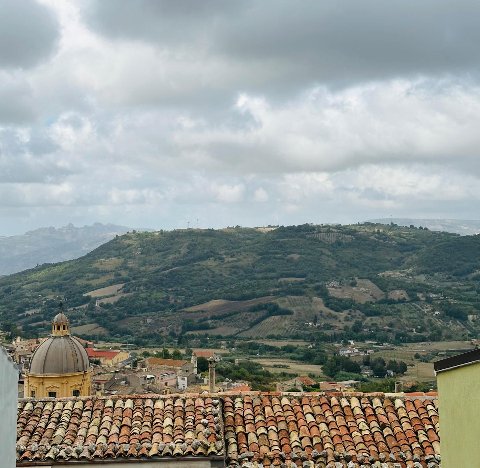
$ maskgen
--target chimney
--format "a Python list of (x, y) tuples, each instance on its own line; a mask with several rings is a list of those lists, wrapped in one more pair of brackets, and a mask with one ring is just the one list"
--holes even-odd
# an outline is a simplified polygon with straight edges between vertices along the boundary
[(218, 358), (214, 355), (208, 359), (209, 365), (209, 389), (210, 393), (215, 393), (216, 389), (215, 374), (215, 368), (218, 361)]
[(403, 391), (403, 382), (401, 381), (396, 381), (395, 384), (395, 393), (402, 393)]

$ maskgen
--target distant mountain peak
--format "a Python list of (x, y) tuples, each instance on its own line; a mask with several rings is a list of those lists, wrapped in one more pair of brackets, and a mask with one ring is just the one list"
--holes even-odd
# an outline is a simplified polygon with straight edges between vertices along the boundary
[(97, 222), (93, 224), (77, 227), (71, 223), (57, 228), (52, 226), (44, 227), (29, 231), (22, 235), (0, 237), (0, 275), (10, 274), (34, 267), (44, 263), (52, 263), (74, 259), (82, 256), (115, 237), (132, 230), (132, 228), (111, 224), (104, 224)]
[(454, 233), (462, 235), (474, 235), (480, 233), (480, 220), (443, 219), (415, 218), (383, 218), (370, 220), (369, 222), (384, 224), (388, 224), (392, 223), (403, 226), (426, 227), (430, 230), (435, 231), (440, 231)]

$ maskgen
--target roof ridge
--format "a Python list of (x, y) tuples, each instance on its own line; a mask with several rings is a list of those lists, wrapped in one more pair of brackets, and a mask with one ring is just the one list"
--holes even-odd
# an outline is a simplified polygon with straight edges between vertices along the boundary
[(19, 402), (30, 401), (67, 401), (71, 400), (80, 401), (96, 400), (143, 399), (149, 399), (154, 398), (159, 399), (182, 398), (220, 398), (225, 397), (229, 398), (251, 396), (274, 397), (284, 396), (287, 397), (313, 397), (317, 396), (343, 398), (351, 397), (362, 398), (378, 398), (383, 399), (390, 398), (411, 400), (412, 399), (433, 400), (438, 399), (438, 395), (432, 395), (433, 392), (424, 393), (422, 392), (404, 393), (384, 392), (273, 392), (250, 391), (246, 392), (220, 392), (212, 393), (208, 392), (180, 393), (173, 393), (165, 395), (156, 393), (134, 394), (95, 395), (75, 397), (35, 398), (28, 397), (19, 399)]

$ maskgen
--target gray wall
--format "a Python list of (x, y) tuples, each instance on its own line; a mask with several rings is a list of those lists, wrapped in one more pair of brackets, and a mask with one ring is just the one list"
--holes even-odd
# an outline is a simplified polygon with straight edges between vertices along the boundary
[(18, 372), (16, 367), (7, 354), (4, 348), (0, 346), (0, 416), (1, 420), (0, 429), (0, 464), (2, 468), (14, 468), (16, 461), (16, 427), (17, 411), (18, 389)]

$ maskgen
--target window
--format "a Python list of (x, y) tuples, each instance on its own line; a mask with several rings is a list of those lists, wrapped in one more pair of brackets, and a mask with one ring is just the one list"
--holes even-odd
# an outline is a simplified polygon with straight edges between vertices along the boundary
[(31, 390), (30, 395), (30, 397), (35, 398), (36, 394), (35, 390)]
[(75, 398), (76, 397), (80, 396), (80, 390), (76, 389), (77, 390), (73, 390), (72, 394)]
[(52, 398), (56, 398), (57, 394), (56, 392), (48, 392), (48, 396)]

